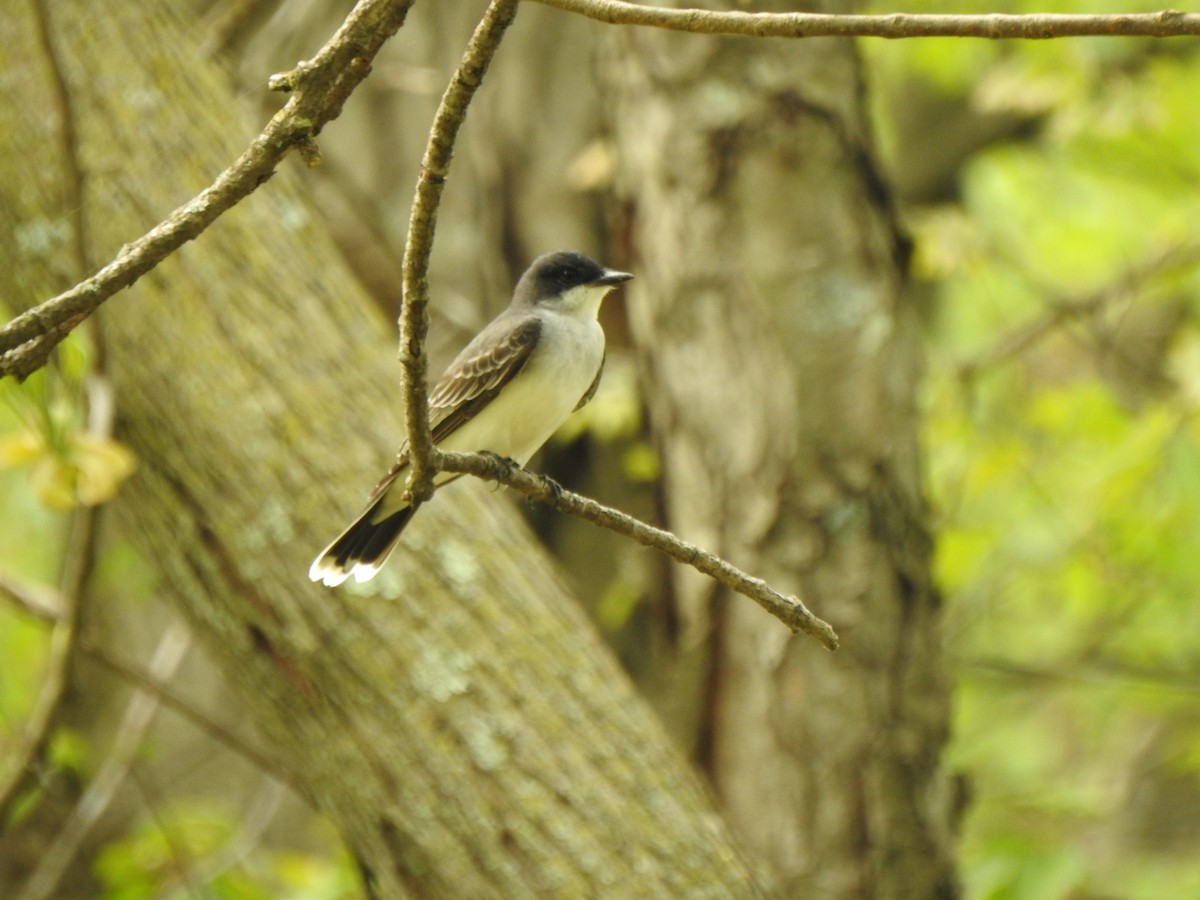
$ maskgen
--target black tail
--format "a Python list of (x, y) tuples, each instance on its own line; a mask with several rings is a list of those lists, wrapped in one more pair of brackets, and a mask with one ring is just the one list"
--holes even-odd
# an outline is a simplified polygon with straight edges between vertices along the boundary
[(403, 529), (415, 512), (416, 506), (407, 506), (377, 521), (374, 519), (383, 501), (382, 497), (369, 507), (318, 556), (311, 566), (309, 574), (312, 581), (321, 581), (328, 586), (336, 586), (353, 574), (359, 582), (369, 580), (380, 569), (396, 545)]

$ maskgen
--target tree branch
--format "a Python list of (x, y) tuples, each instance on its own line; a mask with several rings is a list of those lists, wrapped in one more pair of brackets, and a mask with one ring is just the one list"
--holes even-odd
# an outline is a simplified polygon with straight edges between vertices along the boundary
[(288, 101), (234, 163), (207, 188), (136, 241), (124, 247), (113, 261), (65, 292), (17, 316), (0, 330), (0, 377), (12, 375), (22, 380), (43, 365), (51, 349), (111, 295), (132, 284), (189, 240), (194, 239), (225, 212), (267, 180), (289, 150), (299, 149), (310, 164), (316, 160), (314, 139), (325, 124), (338, 116), (347, 98), (370, 71), (373, 58), (389, 37), (401, 27), (413, 0), (360, 0), (335, 34), (310, 61), (300, 63), (291, 72), (271, 77), (270, 89), (292, 93)]
[[(79, 503), (70, 515), (56, 607), (46, 660), (46, 672), (15, 757), (14, 767), (0, 783), (0, 824), (7, 820), (15, 800), (36, 774), (44, 756), (68, 690), (70, 669), (77, 643), (80, 618), (86, 583), (94, 564), (98, 509)], [(58, 126), (63, 180), (71, 218), (71, 246), (78, 277), (89, 269), (86, 224), (83, 202), (84, 178), (79, 158), (74, 106), (44, 0), (35, 0), (33, 7), (41, 49), (47, 61), (58, 109)], [(113, 421), (112, 393), (103, 375), (103, 343), (97, 339), (97, 371), (84, 382), (88, 408), (87, 432), (99, 439), (111, 437)]]
[(439, 453), (433, 446), (428, 416), (427, 359), (424, 347), (428, 326), (428, 268), (439, 205), (456, 138), (471, 100), (480, 84), (506, 30), (515, 17), (518, 0), (492, 0), (476, 28), (436, 112), (416, 184), (403, 261), (403, 297), (399, 326), (407, 444), (410, 466), (408, 493), (415, 504), (432, 497), (434, 476), (439, 466)]
[[(32, 874), (17, 895), (18, 900), (42, 900), (53, 896), (63, 875), (89, 832), (109, 805), (118, 788), (132, 767), (159, 706), (158, 698), (140, 690), (135, 690), (126, 707), (110, 750), (73, 810), (40, 857)], [(150, 676), (157, 681), (166, 681), (172, 676), (190, 646), (190, 634), (184, 626), (175, 623), (163, 633), (150, 664)]]
[(55, 623), (67, 616), (66, 603), (56, 592), (43, 586), (17, 580), (0, 573), (0, 596), (6, 597), (25, 614), (45, 623)]
[[(36, 701), (25, 724), (19, 745), (9, 753), (9, 766), (0, 779), (0, 828), (7, 822), (15, 803), (25, 788), (36, 776), (66, 694), (69, 664), (75, 647), (78, 628), (78, 597), (74, 595), (62, 595), (63, 606), (57, 612), (50, 638), (45, 667), (46, 673), (42, 681)], [(89, 510), (82, 521), (85, 526), (90, 525)], [(4, 584), (5, 593), (9, 593), (9, 585)], [(10, 596), (20, 598), (19, 594), (12, 592)]]
[(476, 28), (436, 113), (416, 186), (404, 258), (404, 296), (400, 320), (400, 354), (406, 410), (407, 451), (411, 465), (407, 492), (415, 504), (432, 497), (434, 476), (440, 470), (464, 473), (505, 484), (558, 510), (614, 530), (692, 567), (754, 600), (792, 630), (808, 633), (830, 650), (838, 647), (838, 638), (830, 625), (812, 614), (798, 598), (785, 596), (716, 556), (669, 533), (646, 524), (626, 514), (559, 487), (556, 483), (491, 454), (444, 453), (433, 446), (428, 417), (427, 366), (424, 343), (428, 327), (428, 265), (436, 223), (436, 216), (455, 141), (470, 102), (516, 12), (517, 0), (493, 0)]
[(211, 739), (250, 762), (270, 777), (288, 785), (300, 795), (304, 796), (303, 788), (295, 774), (287, 769), (282, 761), (259, 749), (213, 718), (177, 692), (168, 681), (157, 677), (150, 672), (122, 660), (111, 654), (106, 648), (85, 636), (80, 639), (79, 648), (81, 654), (134, 686), (139, 690), (154, 696), (166, 707), (178, 714)]
[[(168, 683), (156, 680), (148, 673), (115, 657), (103, 646), (84, 634), (77, 638), (76, 647), (79, 653), (144, 691), (154, 694), (159, 700), (212, 739), (245, 758), (267, 774), (289, 785), (299, 794), (304, 795), (296, 776), (284, 767), (283, 762), (267, 755), (212, 718), (175, 691)], [(42, 586), (22, 582), (0, 575), (0, 596), (5, 596), (26, 614), (43, 622), (54, 623), (61, 622), (68, 613), (66, 599), (58, 592)], [(4, 804), (0, 804), (0, 822), (4, 821)]]
[[(309, 164), (318, 160), (314, 139), (325, 123), (337, 117), (347, 97), (369, 72), (372, 60), (385, 41), (401, 27), (413, 0), (361, 0), (334, 36), (312, 60), (270, 80), (271, 88), (294, 94), (244, 153), (207, 188), (140, 238), (124, 248), (111, 263), (63, 293), (14, 318), (0, 330), (0, 377), (10, 374), (22, 380), (42, 365), (55, 345), (111, 295), (133, 283), (267, 180), (289, 149), (298, 149)], [(710, 34), (734, 34), (761, 37), (870, 36), (900, 38), (941, 36), (998, 39), (1040, 39), (1080, 36), (1169, 36), (1200, 35), (1200, 14), (1166, 10), (1155, 13), (1100, 15), (1037, 14), (1023, 15), (841, 15), (798, 13), (751, 13), (649, 8), (614, 0), (537, 0), (548, 5), (608, 23), (639, 25)], [(425, 314), (419, 287), (424, 281), (419, 234), (412, 271), (418, 294), (411, 319), (415, 336)], [(421, 185), (429, 178), (427, 191), (439, 196), (451, 145), (445, 144), (442, 170), (423, 167)], [(408, 428), (417, 439), (414, 475), (422, 473), (423, 428)], [(510, 21), (515, 0), (489, 6), (488, 16), (505, 9)], [(436, 195), (422, 207), (422, 216), (436, 212)], [(467, 81), (464, 96), (467, 100), (477, 84)]]
[[(86, 584), (94, 565), (98, 507), (78, 505), (72, 512), (68, 529), (59, 588), (52, 596), (7, 580), (0, 580), (0, 590), (33, 614), (53, 623), (47, 654), (46, 671), (35, 705), (26, 724), (19, 749), (11, 755), (17, 760), (0, 782), (0, 823), (6, 821), (14, 803), (29, 782), (35, 777), (48, 745), (69, 685), (69, 670), (77, 647), (80, 615)], [(110, 387), (101, 375), (92, 375), (86, 385), (89, 404), (88, 432), (97, 438), (109, 438), (112, 432), (113, 412)]]
[(891, 39), (925, 37), (967, 37), (991, 39), (1044, 39), (1087, 36), (1125, 36), (1164, 37), (1200, 35), (1200, 14), (1171, 10), (1134, 14), (990, 14), (968, 15), (917, 14), (855, 15), (808, 13), (755, 13), (645, 7), (619, 0), (535, 0), (546, 5), (611, 24), (636, 25), (703, 34), (721, 34), (760, 37), (879, 37)]
[(970, 382), (982, 372), (989, 371), (1024, 353), (1068, 322), (1096, 314), (1137, 291), (1153, 279), (1168, 274), (1189, 270), (1200, 264), (1200, 244), (1184, 244), (1172, 247), (1133, 267), (1114, 282), (1082, 297), (1054, 297), (1046, 312), (1005, 332), (975, 356), (959, 364), (957, 373), (960, 380)]
[(959, 668), (975, 672), (982, 676), (995, 676), (1033, 681), (1048, 684), (1115, 684), (1126, 689), (1142, 689), (1200, 695), (1200, 680), (1186, 672), (1124, 664), (1103, 659), (1082, 659), (1055, 666), (1035, 666), (1000, 658), (963, 658), (957, 661)]
[(92, 268), (87, 249), (88, 244), (84, 200), (84, 174), (80, 162), (75, 110), (63, 65), (56, 45), (45, 0), (34, 0), (32, 5), (42, 53), (46, 60), (52, 88), (58, 109), (57, 128), (62, 160), (60, 169), (64, 190), (65, 202), (71, 223), (71, 248), (78, 277), (82, 277)]
[(491, 454), (441, 453), (441, 468), (445, 471), (465, 473), (506, 485), (560, 512), (576, 516), (629, 537), (705, 574), (735, 591), (752, 599), (795, 632), (806, 632), (829, 650), (837, 649), (839, 640), (832, 626), (811, 613), (800, 599), (780, 594), (760, 579), (754, 578), (713, 554), (626, 514), (563, 488), (545, 477), (531, 472), (504, 458)]

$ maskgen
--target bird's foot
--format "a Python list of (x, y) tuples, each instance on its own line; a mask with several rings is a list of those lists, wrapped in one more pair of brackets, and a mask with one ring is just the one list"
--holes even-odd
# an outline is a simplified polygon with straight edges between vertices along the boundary
[(531, 509), (536, 509), (542, 501), (553, 506), (560, 500), (564, 492), (562, 485), (554, 479), (546, 475), (538, 473), (534, 476), (547, 490), (550, 495), (550, 500), (527, 495), (525, 498), (526, 505)]
[(540, 475), (541, 479), (549, 490), (554, 500), (557, 501), (561, 499), (564, 491), (563, 486), (554, 479), (546, 475)]
[(520, 464), (513, 458), (501, 455), (491, 451), (484, 450), (479, 452), (479, 455), (488, 459), (490, 464), (497, 473), (507, 475), (521, 468)]

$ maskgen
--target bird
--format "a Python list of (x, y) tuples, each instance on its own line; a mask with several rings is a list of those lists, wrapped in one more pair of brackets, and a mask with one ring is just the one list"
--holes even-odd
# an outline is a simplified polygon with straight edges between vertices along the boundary
[[(598, 387), (605, 362), (605, 337), (597, 316), (607, 293), (633, 278), (632, 274), (605, 267), (577, 250), (560, 250), (537, 257), (517, 282), (510, 305), (486, 326), (462, 350), (438, 380), (428, 395), (428, 412), (434, 445), (445, 451), (488, 452), (524, 465), (572, 413), (590, 402)], [(352, 576), (361, 583), (375, 576), (394, 549), (417, 508), (405, 495), (409, 456), (406, 441), (400, 448), (395, 463), (377, 484), (360, 515), (317, 556), (310, 568), (309, 579), (333, 588)], [(452, 473), (438, 473), (438, 486), (460, 476)]]

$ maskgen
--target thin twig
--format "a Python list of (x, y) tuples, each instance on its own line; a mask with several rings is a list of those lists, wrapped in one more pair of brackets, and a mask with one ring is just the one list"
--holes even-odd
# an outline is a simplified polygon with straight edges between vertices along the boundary
[(314, 139), (324, 125), (339, 115), (348, 96), (369, 73), (373, 59), (388, 38), (400, 28), (413, 0), (360, 0), (336, 33), (310, 61), (299, 63), (294, 70), (271, 78), (271, 89), (292, 93), (288, 101), (242, 154), (210, 186), (120, 252), (114, 260), (72, 288), (14, 318), (0, 330), (0, 377), (11, 375), (23, 379), (41, 367), (54, 346), (110, 296), (138, 280), (186, 242), (198, 236), (221, 215), (266, 181), (289, 150), (299, 149), (308, 161), (316, 158)]
[(135, 768), (131, 768), (128, 774), (132, 793), (136, 792), (148, 818), (162, 839), (170, 861), (163, 860), (156, 868), (162, 893), (177, 893), (181, 896), (200, 898), (206, 895), (203, 882), (195, 876), (192, 864), (195, 856), (178, 823), (168, 820), (166, 813), (169, 803), (166, 794)]
[(966, 658), (956, 661), (959, 671), (977, 672), (981, 676), (999, 676), (1045, 683), (1076, 684), (1116, 684), (1127, 689), (1155, 690), (1193, 695), (1200, 695), (1200, 680), (1188, 673), (1115, 663), (1104, 659), (1094, 660), (1084, 659), (1055, 667), (1033, 666), (998, 658)]
[[(64, 561), (59, 587), (52, 604), (53, 621), (46, 661), (46, 670), (35, 705), (27, 720), (21, 746), (12, 756), (16, 761), (0, 785), (0, 823), (6, 821), (13, 803), (34, 776), (47, 747), (67, 691), (70, 665), (77, 646), (79, 619), (86, 583), (94, 566), (96, 531), (99, 509), (94, 506), (79, 505), (72, 511), (64, 553)], [(114, 417), (111, 393), (106, 380), (99, 373), (88, 376), (87, 389), (89, 412), (88, 432), (95, 437), (105, 440), (111, 436)], [(32, 599), (30, 590), (20, 591), (17, 585), (7, 582), (1, 586), (5, 593), (19, 601)]]
[(427, 359), (424, 346), (428, 327), (428, 267), (436, 224), (437, 213), (456, 138), (469, 106), (507, 28), (515, 17), (518, 0), (493, 0), (485, 11), (442, 98), (432, 126), (416, 184), (403, 261), (403, 299), (399, 324), (403, 390), (406, 403), (406, 432), (410, 469), (407, 491), (415, 504), (430, 498), (438, 463), (428, 420)]
[[(84, 633), (76, 642), (78, 652), (133, 685), (156, 696), (160, 701), (213, 740), (240, 755), (270, 776), (284, 782), (302, 795), (303, 790), (292, 772), (287, 769), (283, 761), (267, 755), (209, 716), (190, 701), (175, 692), (169, 684), (154, 678), (151, 674), (114, 656), (103, 646)], [(57, 624), (64, 616), (67, 603), (60, 593), (46, 586), (25, 583), (0, 574), (0, 595), (6, 596), (25, 613), (41, 621)]]
[(7, 754), (9, 767), (0, 784), (0, 826), (8, 821), (14, 804), (36, 775), (66, 693), (68, 669), (75, 643), (78, 621), (78, 603), (64, 597), (65, 604), (52, 630), (46, 657), (45, 671), (34, 706), (25, 723), (19, 746)]
[[(369, 72), (371, 61), (385, 41), (400, 28), (413, 0), (361, 0), (336, 34), (311, 61), (271, 80), (273, 89), (294, 91), (292, 98), (245, 151), (213, 184), (133, 243), (126, 246), (110, 264), (63, 293), (14, 318), (0, 330), (0, 377), (11, 375), (22, 379), (43, 365), (54, 346), (111, 295), (132, 284), (186, 242), (198, 236), (222, 214), (265, 181), (290, 149), (297, 148), (308, 162), (318, 160), (314, 139), (325, 123), (337, 117), (347, 97)], [(1167, 37), (1200, 34), (1200, 14), (1168, 10), (1152, 13), (1100, 15), (1035, 14), (935, 15), (896, 14), (873, 16), (790, 13), (752, 13), (648, 8), (615, 0), (537, 0), (542, 3), (608, 23), (650, 26), (706, 34), (735, 34), (760, 37), (869, 36), (900, 38), (941, 36), (998, 39), (1037, 39), (1097, 35)]]
[(206, 35), (201, 46), (204, 56), (216, 56), (227, 54), (237, 41), (245, 41), (256, 31), (256, 26), (265, 21), (278, 8), (279, 0), (229, 0), (229, 2), (215, 4), (200, 18), (201, 32)]
[(80, 642), (80, 653), (141, 690), (154, 695), (162, 704), (178, 714), (207, 736), (245, 759), (270, 776), (287, 784), (299, 793), (303, 792), (294, 774), (285, 767), (282, 761), (268, 755), (243, 739), (176, 692), (167, 682), (138, 667), (118, 659), (105, 648), (85, 636)]
[(1200, 262), (1200, 244), (1186, 244), (1172, 247), (1139, 264), (1121, 276), (1118, 280), (1082, 297), (1058, 298), (1052, 301), (1048, 310), (1002, 334), (974, 357), (958, 365), (958, 377), (969, 382), (981, 372), (986, 372), (1024, 353), (1068, 322), (1098, 313), (1137, 291), (1154, 278), (1193, 268)]
[[(159, 706), (158, 699), (147, 692), (136, 689), (125, 709), (111, 749), (60, 830), (39, 857), (36, 869), (16, 896), (18, 900), (42, 900), (53, 896), (64, 873), (93, 826), (108, 806), (135, 760)], [(155, 681), (166, 681), (172, 676), (190, 646), (189, 633), (184, 626), (175, 623), (163, 634), (150, 665), (150, 672)]]
[(648, 7), (617, 0), (536, 0), (543, 4), (610, 24), (647, 26), (693, 33), (796, 38), (819, 37), (878, 37), (891, 39), (929, 37), (965, 37), (991, 39), (1044, 39), (1089, 36), (1166, 37), (1200, 35), (1200, 14), (1171, 10), (1133, 14), (982, 14), (974, 15), (897, 13), (880, 15), (801, 13), (757, 13)]
[(190, 878), (201, 885), (210, 885), (225, 872), (246, 862), (254, 851), (263, 845), (268, 836), (268, 832), (287, 794), (285, 783), (265, 774), (260, 785), (245, 808), (239, 811), (237, 818), (237, 832), (226, 840), (223, 846), (204, 859), (196, 860), (189, 873)]
[(447, 452), (442, 454), (442, 470), (465, 473), (506, 485), (561, 512), (579, 517), (629, 537), (705, 574), (735, 591), (754, 600), (793, 631), (808, 633), (829, 650), (837, 649), (839, 641), (834, 629), (827, 623), (811, 613), (800, 599), (780, 594), (760, 579), (748, 575), (722, 559), (665, 531), (646, 524), (626, 514), (564, 489), (547, 479), (493, 454), (470, 454)]
[(0, 573), (0, 595), (6, 596), (25, 613), (43, 622), (54, 623), (62, 619), (65, 614), (63, 601), (55, 592), (44, 586), (25, 583)]
[(489, 454), (443, 453), (432, 445), (427, 412), (426, 363), (423, 346), (428, 324), (427, 306), (428, 298), (427, 267), (436, 221), (436, 213), (456, 136), (470, 100), (515, 12), (516, 0), (493, 0), (476, 30), (435, 117), (415, 193), (405, 255), (404, 296), (400, 325), (407, 436), (411, 469), (408, 490), (414, 502), (422, 502), (433, 494), (433, 476), (440, 470), (460, 472), (503, 483), (558, 510), (587, 520), (632, 538), (702, 572), (754, 600), (794, 631), (809, 633), (829, 650), (838, 647), (838, 639), (832, 627), (812, 614), (798, 598), (785, 596), (711, 553), (630, 516), (563, 489), (543, 477)]
[(61, 157), (60, 175), (64, 191), (64, 202), (71, 225), (71, 248), (78, 277), (82, 277), (92, 268), (88, 254), (88, 239), (85, 216), (84, 189), (84, 176), (79, 157), (79, 148), (75, 110), (64, 67), (55, 41), (45, 0), (32, 0), (32, 8), (37, 26), (40, 49), (48, 64), (48, 74), (58, 111), (56, 127)]
[[(33, 710), (27, 719), (20, 746), (12, 756), (13, 766), (0, 786), (0, 823), (6, 821), (17, 798), (34, 777), (47, 748), (68, 690), (70, 669), (76, 647), (85, 586), (93, 567), (98, 513), (97, 507), (79, 504), (72, 510), (68, 527), (56, 606), (57, 613), (49, 640), (45, 672)], [(81, 277), (89, 269), (86, 226), (83, 208), (84, 175), (79, 159), (74, 106), (44, 0), (33, 0), (32, 5), (42, 51), (47, 61), (58, 109), (57, 126), (62, 158), (62, 175), (71, 212), (71, 246), (77, 275)], [(87, 433), (101, 440), (111, 437), (114, 418), (110, 390), (102, 372), (104, 352), (97, 352), (97, 371), (86, 379), (85, 386), (88, 409)]]

